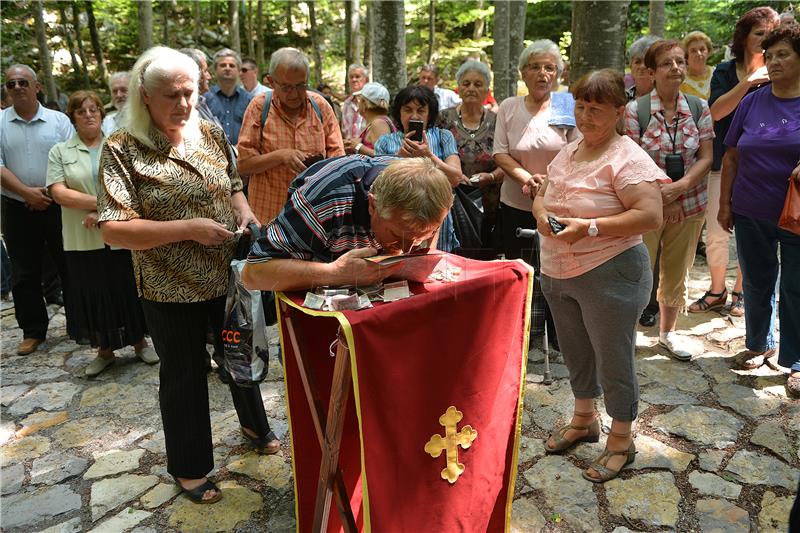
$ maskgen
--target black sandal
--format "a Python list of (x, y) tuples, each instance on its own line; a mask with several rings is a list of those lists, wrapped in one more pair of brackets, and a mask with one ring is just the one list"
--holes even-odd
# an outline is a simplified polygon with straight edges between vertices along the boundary
[(735, 317), (739, 317), (744, 316), (744, 297), (743, 292), (731, 291), (732, 296), (732, 302), (730, 308), (730, 315)]
[[(207, 479), (203, 484), (193, 489), (187, 489), (178, 481), (177, 477), (173, 477), (175, 483), (181, 491), (183, 493), (195, 504), (212, 504), (218, 502), (222, 497), (222, 492), (213, 482)], [(203, 497), (206, 491), (215, 491), (216, 495), (212, 498), (204, 499)]]
[(259, 455), (271, 455), (277, 453), (280, 449), (280, 443), (273, 431), (271, 431), (263, 437), (255, 437), (250, 435), (245, 431), (244, 427), (240, 427), (241, 433)]
[[(698, 313), (717, 310), (724, 308), (727, 300), (727, 289), (725, 288), (721, 293), (714, 293), (707, 291), (704, 295), (689, 306), (688, 311), (692, 313)], [(706, 298), (713, 297), (714, 299), (709, 302)]]

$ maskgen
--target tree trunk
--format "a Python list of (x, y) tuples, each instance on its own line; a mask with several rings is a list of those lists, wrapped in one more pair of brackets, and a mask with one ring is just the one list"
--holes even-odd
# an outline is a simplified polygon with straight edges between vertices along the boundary
[(322, 83), (322, 57), (317, 29), (317, 26), (314, 1), (306, 2), (309, 12), (310, 33), (311, 37), (312, 47), (314, 62), (314, 76), (315, 80), (314, 85), (318, 85)]
[(510, 42), (508, 37), (510, 32), (510, 7), (508, 2), (504, 1), (499, 1), (495, 3), (495, 8), (492, 32), (492, 37), (494, 42), (492, 52), (494, 87), (494, 96), (499, 104), (510, 95), (509, 90), (511, 79), (516, 80), (516, 73), (509, 70), (510, 46)]
[(666, 19), (665, 10), (665, 0), (650, 0), (649, 5), (649, 31), (650, 35), (660, 36), (664, 36)]
[(169, 22), (171, 7), (169, 1), (165, 1), (161, 0), (162, 22), (162, 42), (164, 46), (170, 46)]
[(37, 0), (32, 3), (33, 12), (35, 23), (35, 29), (37, 44), (39, 50), (40, 70), (44, 78), (44, 83), (47, 99), (51, 101), (57, 101), (58, 96), (54, 78), (52, 71), (52, 63), (49, 48), (47, 42), (46, 28), (44, 22), (43, 5), (40, 0)]
[[(473, 31), (473, 40), (478, 40), (482, 38), (484, 32), (485, 24), (485, 19), (482, 17), (475, 21)], [(478, 9), (484, 9), (485, 0), (478, 0)]]
[(64, 37), (67, 43), (67, 47), (69, 51), (72, 67), (76, 77), (83, 77), (84, 73), (81, 67), (76, 54), (74, 44), (71, 33), (67, 25), (67, 17), (64, 3), (59, 3), (58, 8)]
[(404, 15), (405, 11), (404, 1), (379, 1), (371, 4), (372, 18), (370, 25), (371, 35), (371, 40), (373, 80), (383, 84), (392, 96), (407, 85), (405, 25)]
[(201, 3), (197, 1), (193, 3), (193, 26), (192, 30), (193, 44), (196, 47), (200, 45), (200, 41), (203, 24), (201, 12)]
[(429, 64), (433, 62), (433, 56), (435, 48), (435, 23), (436, 19), (435, 4), (435, 0), (430, 0), (429, 5), (429, 14), (428, 29), (429, 33), (428, 46), (427, 63)]
[(105, 83), (108, 81), (105, 61), (94, 15), (92, 2), (90, 1), (85, 2), (87, 18), (87, 22), (90, 33), (91, 41), (94, 53), (97, 63), (99, 78)]
[(242, 0), (242, 4), (245, 11), (245, 28), (247, 55), (252, 58), (255, 58), (253, 28), (252, 5), (252, 0)]
[(352, 27), (352, 2), (349, 0), (344, 0), (345, 20), (345, 66), (344, 81), (345, 93), (350, 94), (348, 70), (350, 65), (354, 63), (352, 45), (353, 34)]
[(139, 25), (138, 32), (138, 38), (140, 54), (153, 46), (153, 8), (151, 0), (141, 0), (138, 4), (138, 21)]
[(285, 6), (285, 14), (286, 18), (287, 36), (290, 42), (294, 40), (295, 36), (293, 27), (292, 6), (292, 0), (287, 0)]
[(579, 80), (583, 75), (592, 70), (606, 68), (612, 68), (624, 72), (625, 60), (625, 41), (629, 0), (617, 0), (613, 1), (574, 1), (572, 19), (572, 43), (570, 51), (571, 65), (570, 80)]
[(527, 5), (525, 0), (514, 0), (509, 2), (509, 45), (508, 70), (509, 74), (508, 85), (508, 96), (515, 96), (517, 93), (518, 71), (518, 60), (524, 48), (524, 42), (526, 9)]
[(238, 53), (241, 53), (241, 44), (239, 30), (239, 10), (238, 8), (239, 0), (228, 0), (229, 39), (231, 48)]
[(77, 2), (72, 2), (71, 6), (73, 23), (73, 27), (75, 32), (78, 51), (84, 73), (84, 77), (86, 82), (86, 86), (89, 87), (90, 83), (88, 72), (88, 66), (86, 54), (81, 35), (80, 12)]
[(360, 8), (361, 4), (360, 0), (350, 0), (351, 10), (350, 28), (351, 38), (350, 42), (352, 62), (357, 62), (361, 56), (362, 52), (362, 44), (361, 25)]
[(256, 50), (257, 60), (263, 72), (265, 68), (264, 32), (263, 9), (263, 0), (257, 0), (257, 14), (256, 18), (257, 44)]
[(367, 9), (364, 27), (365, 32), (363, 61), (362, 62), (367, 68), (367, 69), (370, 74), (370, 79), (372, 79), (372, 50), (371, 43), (372, 37), (373, 13), (372, 0), (366, 3)]

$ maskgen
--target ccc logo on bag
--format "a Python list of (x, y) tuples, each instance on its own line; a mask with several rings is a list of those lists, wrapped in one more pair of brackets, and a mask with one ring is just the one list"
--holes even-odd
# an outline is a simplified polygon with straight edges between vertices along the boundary
[(240, 332), (238, 331), (227, 330), (223, 329), (222, 332), (222, 340), (229, 343), (238, 344), (240, 343)]

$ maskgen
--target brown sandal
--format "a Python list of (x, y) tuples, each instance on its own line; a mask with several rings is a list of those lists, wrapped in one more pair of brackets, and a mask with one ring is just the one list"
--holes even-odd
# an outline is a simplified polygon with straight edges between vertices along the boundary
[[(599, 416), (596, 410), (588, 413), (575, 411), (574, 415), (587, 418), (592, 416), (592, 421), (586, 425), (576, 425), (568, 424), (560, 428), (554, 433), (550, 434), (544, 443), (545, 452), (549, 454), (555, 454), (560, 453), (570, 448), (580, 442), (586, 442), (595, 443), (599, 441), (600, 429)], [(588, 430), (587, 435), (574, 440), (569, 440), (564, 437), (568, 430)], [(555, 446), (551, 449), (546, 442), (551, 438), (555, 441)]]
[(729, 314), (735, 317), (740, 317), (744, 316), (744, 297), (743, 292), (731, 291), (732, 299)]
[[(590, 468), (596, 471), (600, 477), (594, 477), (588, 474), (588, 469), (582, 473), (584, 478), (594, 483), (603, 483), (617, 477), (622, 469), (633, 462), (637, 453), (633, 439), (627, 451), (611, 451), (606, 447), (601, 455), (590, 464)], [(610, 458), (617, 455), (622, 456), (627, 456), (623, 465), (617, 470), (610, 469), (606, 466)], [(618, 437), (626, 437), (631, 435), (630, 432), (622, 434), (611, 431), (610, 435)]]
[[(707, 291), (704, 295), (689, 306), (688, 311), (692, 313), (698, 313), (717, 310), (724, 308), (727, 300), (727, 290), (725, 287), (721, 293), (714, 293)], [(715, 298), (710, 301), (706, 299), (709, 297)]]

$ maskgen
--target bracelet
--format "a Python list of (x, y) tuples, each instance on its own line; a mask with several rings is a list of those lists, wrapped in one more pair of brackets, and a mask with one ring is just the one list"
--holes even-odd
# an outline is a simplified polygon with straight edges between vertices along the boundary
[(491, 172), (489, 172), (489, 174), (491, 178), (491, 183), (495, 183), (496, 182), (495, 175)]
[(358, 143), (355, 148), (355, 152), (358, 153), (360, 153), (360, 149), (363, 147), (363, 143)]

